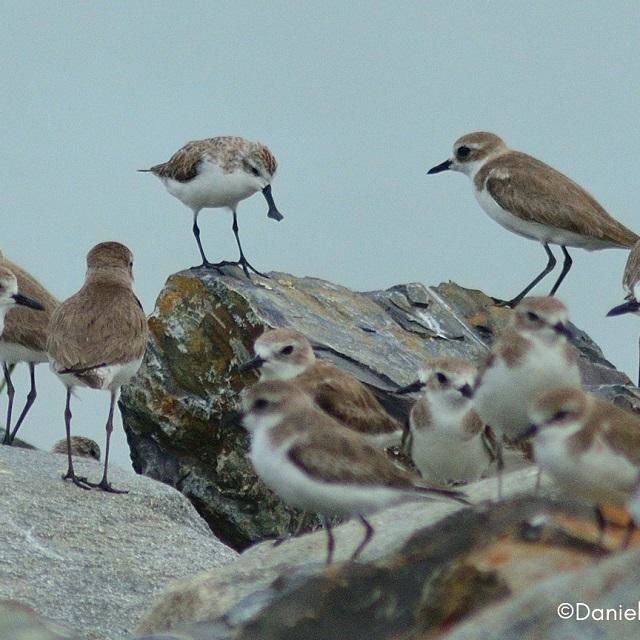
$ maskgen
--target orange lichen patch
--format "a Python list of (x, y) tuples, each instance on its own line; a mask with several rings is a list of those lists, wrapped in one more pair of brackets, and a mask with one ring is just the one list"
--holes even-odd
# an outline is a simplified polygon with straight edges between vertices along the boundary
[(600, 505), (601, 510), (608, 524), (620, 527), (626, 527), (630, 517), (627, 511), (623, 507), (615, 505)]
[(171, 313), (175, 307), (196, 296), (201, 296), (205, 288), (201, 281), (191, 276), (175, 275), (170, 280), (170, 286), (166, 287), (162, 294), (157, 301), (157, 309), (162, 315)]
[(175, 415), (176, 401), (175, 397), (167, 395), (164, 395), (161, 399), (159, 405), (159, 410), (162, 415), (167, 416), (171, 416)]
[(164, 334), (164, 327), (163, 323), (153, 316), (148, 318), (148, 327), (150, 332), (156, 340), (156, 341), (160, 339)]
[(550, 576), (563, 572), (574, 571), (589, 565), (593, 562), (593, 556), (582, 549), (571, 548), (566, 546), (555, 546), (545, 542), (526, 542), (509, 538), (502, 538), (492, 544), (467, 556), (467, 562), (472, 564), (480, 571), (495, 571), (508, 586), (513, 593), (529, 587), (534, 583)]
[(467, 318), (468, 323), (474, 326), (487, 326), (489, 319), (487, 314), (483, 311), (480, 311), (473, 314)]

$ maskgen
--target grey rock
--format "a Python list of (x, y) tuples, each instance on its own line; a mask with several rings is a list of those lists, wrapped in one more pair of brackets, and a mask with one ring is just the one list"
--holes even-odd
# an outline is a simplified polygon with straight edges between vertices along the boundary
[[(320, 530), (289, 541), (277, 547), (269, 540), (246, 550), (234, 564), (212, 571), (208, 571), (179, 580), (168, 586), (155, 604), (147, 611), (138, 628), (139, 633), (165, 631), (183, 623), (210, 621), (225, 616), (225, 624), (235, 627), (234, 621), (244, 620), (271, 602), (275, 594), (271, 585), (278, 582), (280, 576), (323, 574), (326, 554), (326, 533)], [(460, 504), (445, 502), (412, 502), (378, 512), (369, 518), (375, 529), (375, 535), (361, 555), (362, 562), (378, 561), (398, 551), (416, 532), (440, 522), (444, 517), (460, 510)], [(335, 528), (334, 533), (336, 541), (335, 559), (337, 563), (346, 561), (362, 538), (362, 528), (358, 522), (349, 522)], [(531, 491), (535, 484), (536, 469), (530, 466), (504, 476), (504, 495), (509, 496)], [(472, 502), (479, 503), (495, 498), (497, 487), (495, 478), (489, 478), (464, 488)], [(545, 478), (543, 487), (549, 486)]]
[[(39, 614), (70, 628), (83, 640), (116, 640), (128, 637), (152, 597), (170, 581), (205, 568), (219, 567), (232, 561), (237, 554), (217, 540), (183, 495), (167, 486), (117, 467), (110, 468), (110, 477), (115, 487), (130, 491), (125, 495), (114, 495), (95, 490), (86, 491), (60, 479), (66, 468), (66, 456), (58, 454), (0, 446), (0, 477), (3, 481), (0, 496), (0, 598), (17, 600), (33, 607)], [(98, 480), (102, 467), (95, 461), (77, 458), (74, 462), (77, 473)]]
[[(218, 538), (239, 550), (266, 538), (281, 536), (297, 527), (301, 514), (283, 504), (256, 477), (246, 456), (248, 437), (230, 417), (235, 412), (238, 392), (257, 378), (254, 372), (239, 372), (239, 366), (251, 356), (254, 339), (266, 328), (289, 326), (305, 333), (326, 358), (368, 384), (390, 413), (404, 421), (411, 402), (389, 392), (411, 382), (424, 361), (433, 356), (457, 356), (476, 361), (484, 355), (512, 312), (496, 306), (483, 292), (464, 289), (450, 282), (434, 288), (417, 283), (394, 286), (387, 290), (361, 293), (315, 278), (299, 278), (285, 273), (271, 273), (271, 279), (235, 277), (210, 270), (189, 270), (170, 276), (149, 321), (150, 337), (143, 365), (131, 384), (123, 389), (120, 405), (135, 470), (177, 488), (189, 498)], [(574, 342), (580, 351), (580, 364), (586, 384), (601, 394), (615, 396), (620, 403), (640, 408), (640, 398), (624, 374), (615, 370), (585, 334), (576, 329)]]
[[(538, 640), (570, 640), (577, 638), (584, 640), (634, 640), (638, 637), (640, 590), (640, 549), (621, 553), (583, 570), (550, 578), (519, 595), (474, 616), (451, 632), (442, 636), (443, 640)], [(628, 620), (623, 617), (604, 619), (608, 608), (618, 616), (620, 611), (629, 610), (631, 615), (636, 617)], [(562, 604), (571, 606), (574, 614), (568, 619), (563, 619), (558, 612)], [(565, 614), (572, 610), (564, 608)]]

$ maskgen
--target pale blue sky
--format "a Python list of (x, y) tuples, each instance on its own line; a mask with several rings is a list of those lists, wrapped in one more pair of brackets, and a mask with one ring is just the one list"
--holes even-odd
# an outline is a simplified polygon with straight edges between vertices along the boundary
[[(239, 224), (247, 256), (258, 267), (326, 278), (357, 289), (382, 288), (410, 280), (433, 284), (450, 279), (504, 298), (514, 295), (546, 264), (542, 247), (507, 232), (488, 218), (475, 202), (468, 179), (460, 174), (425, 176), (427, 169), (450, 156), (453, 140), (470, 130), (485, 129), (500, 134), (510, 145), (537, 155), (587, 187), (614, 216), (640, 233), (640, 218), (635, 201), (640, 188), (634, 164), (639, 141), (640, 5), (637, 1), (491, 2), (179, 2), (4, 2), (0, 36), (3, 94), (0, 109), (3, 137), (1, 206), (3, 225), (2, 251), (36, 275), (61, 299), (73, 293), (83, 283), (85, 252), (98, 241), (124, 241), (135, 252), (136, 289), (148, 313), (167, 276), (198, 261), (188, 209), (166, 193), (157, 179), (134, 170), (165, 160), (187, 140), (233, 133), (268, 143), (280, 163), (272, 193), (285, 218), (280, 224), (266, 218), (266, 204), (259, 194), (239, 206)], [(615, 250), (593, 253), (573, 250), (574, 267), (559, 292), (576, 322), (599, 342), (610, 359), (636, 377), (638, 318), (604, 319), (605, 311), (622, 300), (621, 275), (627, 253)], [(40, 396), (21, 435), (44, 447), (63, 437), (64, 389), (42, 365), (38, 372)], [(201, 214), (202, 239), (209, 259), (236, 258), (230, 216), (220, 210)], [(74, 405), (75, 432), (92, 435), (102, 444), (109, 395), (82, 390)], [(128, 465), (124, 434), (118, 424), (114, 459)], [(18, 376), (20, 400), (24, 398), (26, 378)], [(547, 293), (553, 279), (537, 291)]]

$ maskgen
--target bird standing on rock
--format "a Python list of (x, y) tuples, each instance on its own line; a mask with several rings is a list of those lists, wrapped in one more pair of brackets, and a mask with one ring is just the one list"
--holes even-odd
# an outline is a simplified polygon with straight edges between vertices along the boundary
[[(202, 260), (202, 267), (217, 268), (227, 265), (240, 265), (248, 278), (250, 269), (259, 275), (265, 275), (255, 269), (245, 257), (239, 238), (237, 218), (238, 203), (261, 190), (268, 204), (268, 217), (277, 221), (284, 219), (274, 203), (271, 191), (271, 184), (277, 169), (276, 159), (265, 145), (235, 136), (222, 136), (187, 143), (172, 156), (168, 161), (140, 171), (153, 173), (161, 180), (169, 193), (180, 200), (193, 211), (193, 231)], [(207, 259), (201, 243), (198, 216), (202, 208), (229, 208), (233, 215), (232, 228), (240, 255), (237, 262), (224, 261), (211, 264)]]

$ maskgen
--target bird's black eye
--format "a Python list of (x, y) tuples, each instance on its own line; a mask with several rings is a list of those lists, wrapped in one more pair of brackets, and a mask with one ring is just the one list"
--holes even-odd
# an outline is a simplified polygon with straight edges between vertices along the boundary
[(472, 150), (468, 147), (463, 145), (463, 146), (459, 147), (457, 151), (457, 157), (460, 159), (464, 159), (468, 157)]
[(257, 177), (261, 176), (260, 175), (260, 172), (256, 167), (252, 166), (251, 169), (252, 174)]
[(534, 322), (538, 322), (540, 319), (538, 315), (536, 313), (532, 312), (528, 312), (527, 314), (527, 318), (531, 321)]
[(280, 350), (280, 352), (281, 354), (288, 355), (292, 353), (293, 351), (293, 347), (292, 345), (288, 345), (284, 347)]
[(446, 384), (448, 381), (448, 380), (447, 376), (440, 372), (439, 371), (436, 375), (437, 380), (442, 384)]
[(568, 416), (569, 414), (570, 413), (564, 410), (560, 410), (554, 414), (552, 420), (557, 421), (562, 420)]
[(262, 410), (266, 408), (268, 404), (267, 400), (263, 398), (260, 398), (256, 399), (253, 405), (253, 409), (256, 410)]

